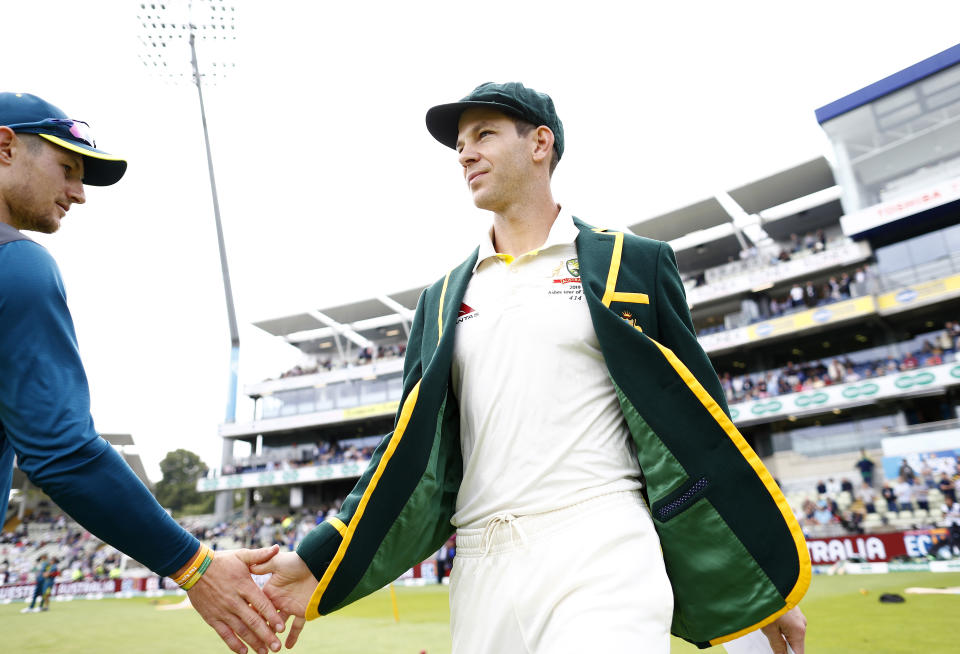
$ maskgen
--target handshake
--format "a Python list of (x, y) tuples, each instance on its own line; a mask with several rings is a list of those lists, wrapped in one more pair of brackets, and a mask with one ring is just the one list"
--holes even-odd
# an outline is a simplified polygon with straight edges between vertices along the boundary
[[(280, 552), (277, 544), (268, 548), (235, 550), (216, 553), (201, 577), (187, 592), (191, 603), (196, 610), (234, 652), (245, 654), (248, 650), (244, 642), (260, 654), (279, 651), (282, 646), (276, 634), (283, 632), (288, 618), (294, 618), (285, 641), (287, 649), (294, 646), (304, 625), (306, 608), (318, 582), (301, 558), (294, 552)], [(262, 590), (253, 582), (251, 575), (272, 575)]]

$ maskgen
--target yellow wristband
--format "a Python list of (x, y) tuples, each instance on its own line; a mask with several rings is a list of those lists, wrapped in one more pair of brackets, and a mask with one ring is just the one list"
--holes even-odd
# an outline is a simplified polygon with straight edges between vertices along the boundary
[(197, 554), (191, 560), (186, 570), (180, 575), (173, 580), (179, 586), (181, 586), (191, 578), (203, 562), (210, 551), (206, 545), (201, 545), (201, 547)]
[(186, 583), (181, 586), (182, 590), (188, 591), (197, 583), (209, 566), (213, 559), (212, 553), (208, 549), (208, 554), (200, 566), (191, 578)]

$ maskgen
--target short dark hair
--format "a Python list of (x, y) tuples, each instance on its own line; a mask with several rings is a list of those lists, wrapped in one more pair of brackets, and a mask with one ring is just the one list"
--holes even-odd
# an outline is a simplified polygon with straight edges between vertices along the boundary
[[(518, 136), (523, 137), (528, 136), (537, 126), (520, 118), (511, 116), (515, 124), (516, 131)], [(551, 157), (549, 165), (549, 174), (552, 175), (559, 161), (556, 148), (552, 148)]]
[(42, 143), (42, 137), (31, 133), (18, 133), (17, 136), (26, 144), (27, 150), (33, 154), (35, 154), (40, 150)]

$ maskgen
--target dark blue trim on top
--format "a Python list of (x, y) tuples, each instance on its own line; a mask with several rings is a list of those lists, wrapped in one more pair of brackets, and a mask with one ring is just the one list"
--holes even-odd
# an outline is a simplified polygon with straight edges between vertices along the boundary
[(819, 108), (815, 112), (818, 123), (822, 124), (829, 120), (911, 84), (956, 64), (960, 63), (960, 45), (956, 45), (929, 58), (908, 67), (883, 79)]

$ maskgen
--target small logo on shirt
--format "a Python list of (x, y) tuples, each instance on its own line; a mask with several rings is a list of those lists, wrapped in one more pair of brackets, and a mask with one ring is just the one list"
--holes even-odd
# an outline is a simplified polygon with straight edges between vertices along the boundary
[(580, 276), (579, 262), (577, 258), (573, 258), (566, 261), (566, 266), (567, 270), (572, 276), (576, 277)]
[(458, 313), (458, 317), (456, 323), (459, 324), (467, 320), (477, 317), (480, 313), (465, 303), (461, 303)]
[(637, 321), (631, 312), (627, 310), (620, 311), (620, 317), (629, 324), (633, 326), (633, 327), (637, 327)]

